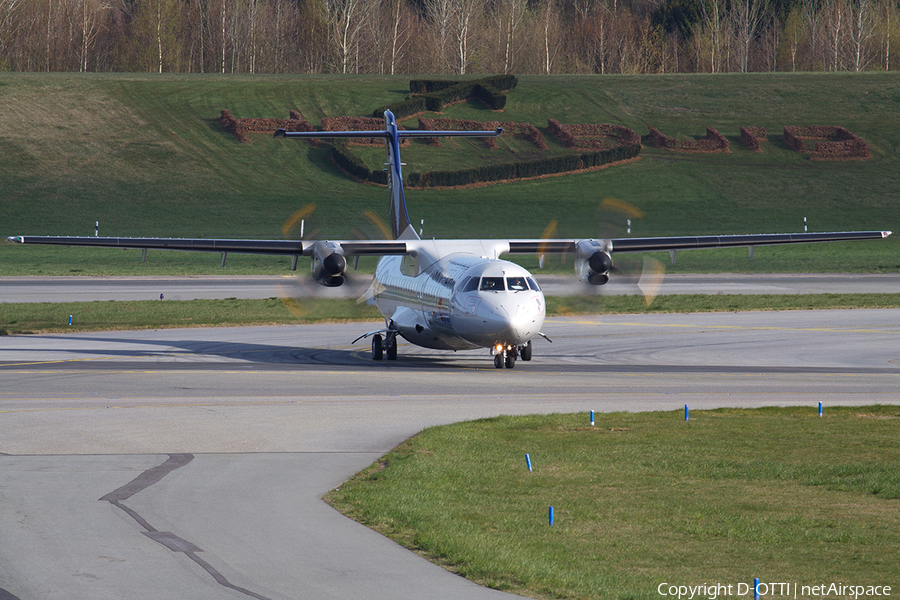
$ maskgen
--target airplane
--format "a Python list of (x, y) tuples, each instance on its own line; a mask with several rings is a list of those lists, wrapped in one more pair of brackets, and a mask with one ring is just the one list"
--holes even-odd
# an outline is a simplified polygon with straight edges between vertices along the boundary
[(313, 280), (331, 288), (345, 283), (348, 257), (380, 256), (367, 300), (376, 306), (384, 317), (384, 328), (362, 334), (351, 343), (371, 337), (372, 360), (397, 360), (398, 337), (425, 348), (447, 350), (489, 349), (496, 369), (514, 369), (517, 359), (532, 360), (534, 337), (549, 339), (541, 330), (546, 316), (546, 302), (535, 277), (527, 269), (500, 257), (509, 254), (573, 254), (577, 279), (590, 285), (603, 285), (609, 281), (615, 253), (671, 252), (673, 260), (677, 250), (748, 247), (752, 258), (755, 246), (803, 243), (882, 239), (892, 234), (888, 231), (694, 236), (598, 239), (421, 239), (410, 222), (404, 193), (400, 153), (401, 139), (412, 138), (501, 136), (503, 130), (467, 131), (400, 130), (393, 114), (385, 110), (385, 129), (376, 131), (354, 131), (274, 132), (274, 138), (384, 138), (387, 152), (386, 167), (390, 197), (390, 240), (287, 240), (12, 236), (7, 239), (13, 243), (127, 248), (152, 249), (221, 252), (223, 265), (229, 252), (292, 256), (291, 270), (296, 270), (298, 256), (310, 257)]

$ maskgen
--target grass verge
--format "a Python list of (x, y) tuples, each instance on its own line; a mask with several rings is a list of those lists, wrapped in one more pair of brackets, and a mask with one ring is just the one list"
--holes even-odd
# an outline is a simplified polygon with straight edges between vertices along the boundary
[[(702, 136), (707, 126), (715, 127), (732, 142), (729, 154), (689, 154), (645, 147), (639, 160), (597, 171), (459, 190), (408, 190), (409, 213), (414, 225), (424, 223), (425, 238), (536, 238), (554, 220), (561, 238), (595, 238), (612, 227), (625, 227), (624, 218), (598, 210), (604, 197), (619, 198), (645, 214), (633, 222), (632, 236), (799, 232), (807, 216), (810, 231), (897, 229), (897, 192), (900, 187), (900, 73), (849, 74), (730, 74), (654, 76), (523, 76), (501, 115), (473, 102), (454, 105), (442, 116), (482, 121), (499, 119), (532, 124), (544, 132), (552, 153), (569, 153), (546, 129), (550, 117), (565, 123), (620, 123), (645, 136), (650, 125), (680, 140)], [(316, 126), (324, 116), (367, 115), (372, 109), (405, 97), (409, 78), (374, 76), (242, 76), (128, 74), (0, 73), (0, 235), (93, 235), (98, 221), (100, 236), (282, 238), (281, 226), (298, 209), (314, 202), (317, 208), (305, 227), (331, 239), (353, 239), (359, 217), (369, 211), (387, 218), (387, 190), (353, 182), (330, 161), (328, 148), (253, 134), (249, 143), (240, 143), (213, 122), (223, 108), (238, 117), (286, 117), (289, 110), (298, 109)], [(227, 268), (220, 268), (218, 254), (191, 256), (151, 251), (144, 265), (139, 252), (11, 246), (0, 245), (0, 275), (287, 273), (288, 259), (229, 256)], [(803, 249), (758, 248), (752, 262), (744, 250), (681, 253), (669, 272), (898, 272), (900, 235), (878, 242), (816, 245)], [(494, 151), (478, 140), (449, 139), (439, 149), (416, 141), (402, 151), (408, 173), (533, 159), (536, 150), (527, 142), (503, 135)], [(784, 125), (841, 125), (873, 146), (870, 161), (813, 161), (791, 150), (783, 141)], [(770, 136), (759, 154), (737, 143), (741, 126), (766, 127)], [(384, 149), (361, 149), (371, 166), (382, 168)]]
[[(352, 299), (294, 303), (293, 310), (286, 306), (284, 299), (270, 298), (261, 300), (121, 301), (54, 303), (0, 303), (0, 335), (56, 332), (216, 326), (240, 326), (376, 320), (383, 318), (376, 308), (358, 303)], [(878, 308), (900, 308), (900, 294), (812, 294), (804, 295), (678, 295), (657, 297), (650, 307), (645, 306), (641, 296), (575, 296), (546, 298), (548, 316), (621, 313), (630, 314), (669, 312), (729, 312), (753, 310), (800, 310)], [(70, 314), (73, 318), (72, 325), (67, 324)]]
[[(482, 585), (539, 598), (659, 598), (659, 585), (731, 584), (773, 581), (812, 585), (833, 582), (895, 586), (900, 579), (895, 540), (900, 529), (900, 408), (874, 406), (862, 408), (828, 408), (820, 419), (814, 407), (695, 411), (687, 423), (680, 412), (602, 414), (592, 428), (586, 414), (495, 418), (428, 429), (399, 446), (373, 466), (329, 494), (328, 502), (349, 516), (381, 532), (409, 548)], [(548, 506), (555, 506), (555, 526), (548, 526)], [(529, 452), (535, 471), (527, 470), (525, 454)]]

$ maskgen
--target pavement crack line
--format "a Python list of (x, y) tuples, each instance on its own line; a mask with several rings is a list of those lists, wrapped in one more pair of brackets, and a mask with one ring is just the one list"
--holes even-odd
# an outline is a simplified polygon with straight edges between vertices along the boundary
[[(170, 532), (161, 532), (154, 528), (139, 513), (122, 503), (127, 499), (159, 482), (166, 475), (190, 463), (195, 457), (191, 454), (170, 454), (165, 462), (144, 472), (127, 484), (103, 496), (99, 501), (106, 501), (123, 511), (133, 519), (144, 529), (143, 534), (149, 538), (175, 552), (181, 552), (207, 572), (218, 584), (258, 600), (272, 600), (267, 597), (230, 583), (218, 570), (197, 555), (202, 549)], [(0, 589), (0, 600), (5, 600), (2, 594), (5, 590)]]

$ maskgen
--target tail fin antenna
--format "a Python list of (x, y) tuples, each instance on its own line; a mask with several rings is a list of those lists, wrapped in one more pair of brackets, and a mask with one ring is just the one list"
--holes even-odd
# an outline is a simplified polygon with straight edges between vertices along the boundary
[(309, 138), (383, 138), (386, 144), (387, 158), (388, 185), (391, 199), (390, 210), (391, 230), (393, 239), (419, 239), (409, 219), (404, 193), (400, 153), (400, 138), (469, 137), (495, 137), (502, 134), (503, 128), (498, 128), (493, 131), (449, 131), (415, 130), (399, 130), (393, 112), (385, 110), (385, 131), (330, 131), (308, 132), (288, 132), (281, 128), (274, 133), (274, 137)]

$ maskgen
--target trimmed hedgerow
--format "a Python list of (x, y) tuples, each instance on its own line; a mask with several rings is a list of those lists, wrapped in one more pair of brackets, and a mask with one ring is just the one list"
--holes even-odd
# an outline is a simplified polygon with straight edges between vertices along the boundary
[[(804, 127), (792, 126), (784, 126), (784, 137), (787, 144), (797, 152), (810, 155), (810, 160), (831, 160), (866, 159), (871, 157), (869, 145), (860, 138), (845, 128), (833, 126), (808, 126)], [(814, 150), (806, 149), (804, 141), (804, 140), (817, 140)]]
[(449, 171), (437, 171), (425, 173), (411, 173), (408, 177), (409, 184), (414, 187), (450, 187), (467, 185), (478, 183), (537, 177), (596, 167), (638, 156), (641, 148), (639, 144), (627, 144), (612, 149), (590, 152), (561, 155), (529, 161), (484, 166), (468, 169)]
[(373, 111), (373, 118), (383, 119), (386, 110), (391, 110), (395, 116), (396, 119), (401, 120), (421, 113), (426, 111), (426, 101), (424, 96), (416, 96), (408, 97), (402, 101), (380, 107)]
[(334, 141), (332, 145), (332, 158), (337, 165), (344, 170), (357, 179), (380, 184), (387, 184), (387, 174), (383, 171), (373, 171), (369, 169), (361, 158), (349, 149), (349, 145), (346, 140), (339, 139)]
[[(537, 128), (530, 124), (505, 121), (491, 121), (483, 122), (461, 119), (428, 119), (419, 117), (419, 129), (438, 131), (459, 130), (466, 131), (495, 130), (499, 127), (503, 127), (504, 135), (521, 136), (536, 146), (539, 150), (547, 150), (548, 146), (543, 135)], [(484, 138), (485, 145), (492, 150), (497, 148), (496, 138)], [(440, 146), (439, 139), (435, 138), (424, 138), (429, 145)]]
[(740, 142), (756, 152), (761, 152), (761, 142), (767, 141), (767, 130), (763, 127), (741, 127), (740, 132)]
[(600, 149), (612, 147), (604, 144), (604, 139), (614, 140), (615, 145), (630, 144), (640, 144), (640, 136), (630, 128), (621, 125), (609, 124), (587, 124), (565, 125), (554, 119), (548, 119), (548, 129), (565, 147), (578, 148), (589, 148)]
[[(341, 117), (323, 117), (321, 121), (321, 127), (322, 131), (384, 131), (384, 122), (379, 119), (371, 117), (359, 117), (343, 116)], [(377, 146), (385, 144), (383, 138), (349, 138), (349, 143), (355, 145), (373, 145)], [(408, 145), (408, 139), (400, 139), (400, 146)], [(398, 129), (405, 129), (398, 124)]]
[(513, 75), (501, 75), (468, 81), (410, 80), (410, 89), (413, 94), (402, 101), (381, 107), (372, 112), (374, 118), (383, 118), (385, 110), (391, 110), (398, 119), (410, 117), (425, 111), (440, 112), (445, 105), (474, 98), (478, 99), (493, 110), (502, 110), (507, 102), (504, 92), (517, 86), (517, 78)]
[(659, 148), (674, 150), (679, 150), (689, 152), (730, 152), (730, 148), (728, 140), (715, 129), (707, 126), (706, 138), (698, 140), (679, 140), (669, 137), (652, 127), (649, 130), (648, 141), (650, 145)]
[[(416, 94), (425, 94), (439, 92), (448, 88), (465, 82), (458, 81), (440, 80), (415, 79), (410, 81), (409, 88), (411, 93)], [(489, 85), (500, 91), (509, 91), (517, 86), (518, 81), (515, 75), (509, 74), (492, 76), (470, 81)]]
[(284, 129), (291, 132), (306, 131), (313, 131), (313, 127), (302, 115), (299, 111), (291, 110), (288, 119), (260, 118), (244, 118), (238, 119), (232, 116), (229, 110), (222, 110), (216, 121), (228, 132), (235, 136), (240, 142), (248, 142), (247, 133), (272, 133), (278, 129)]

